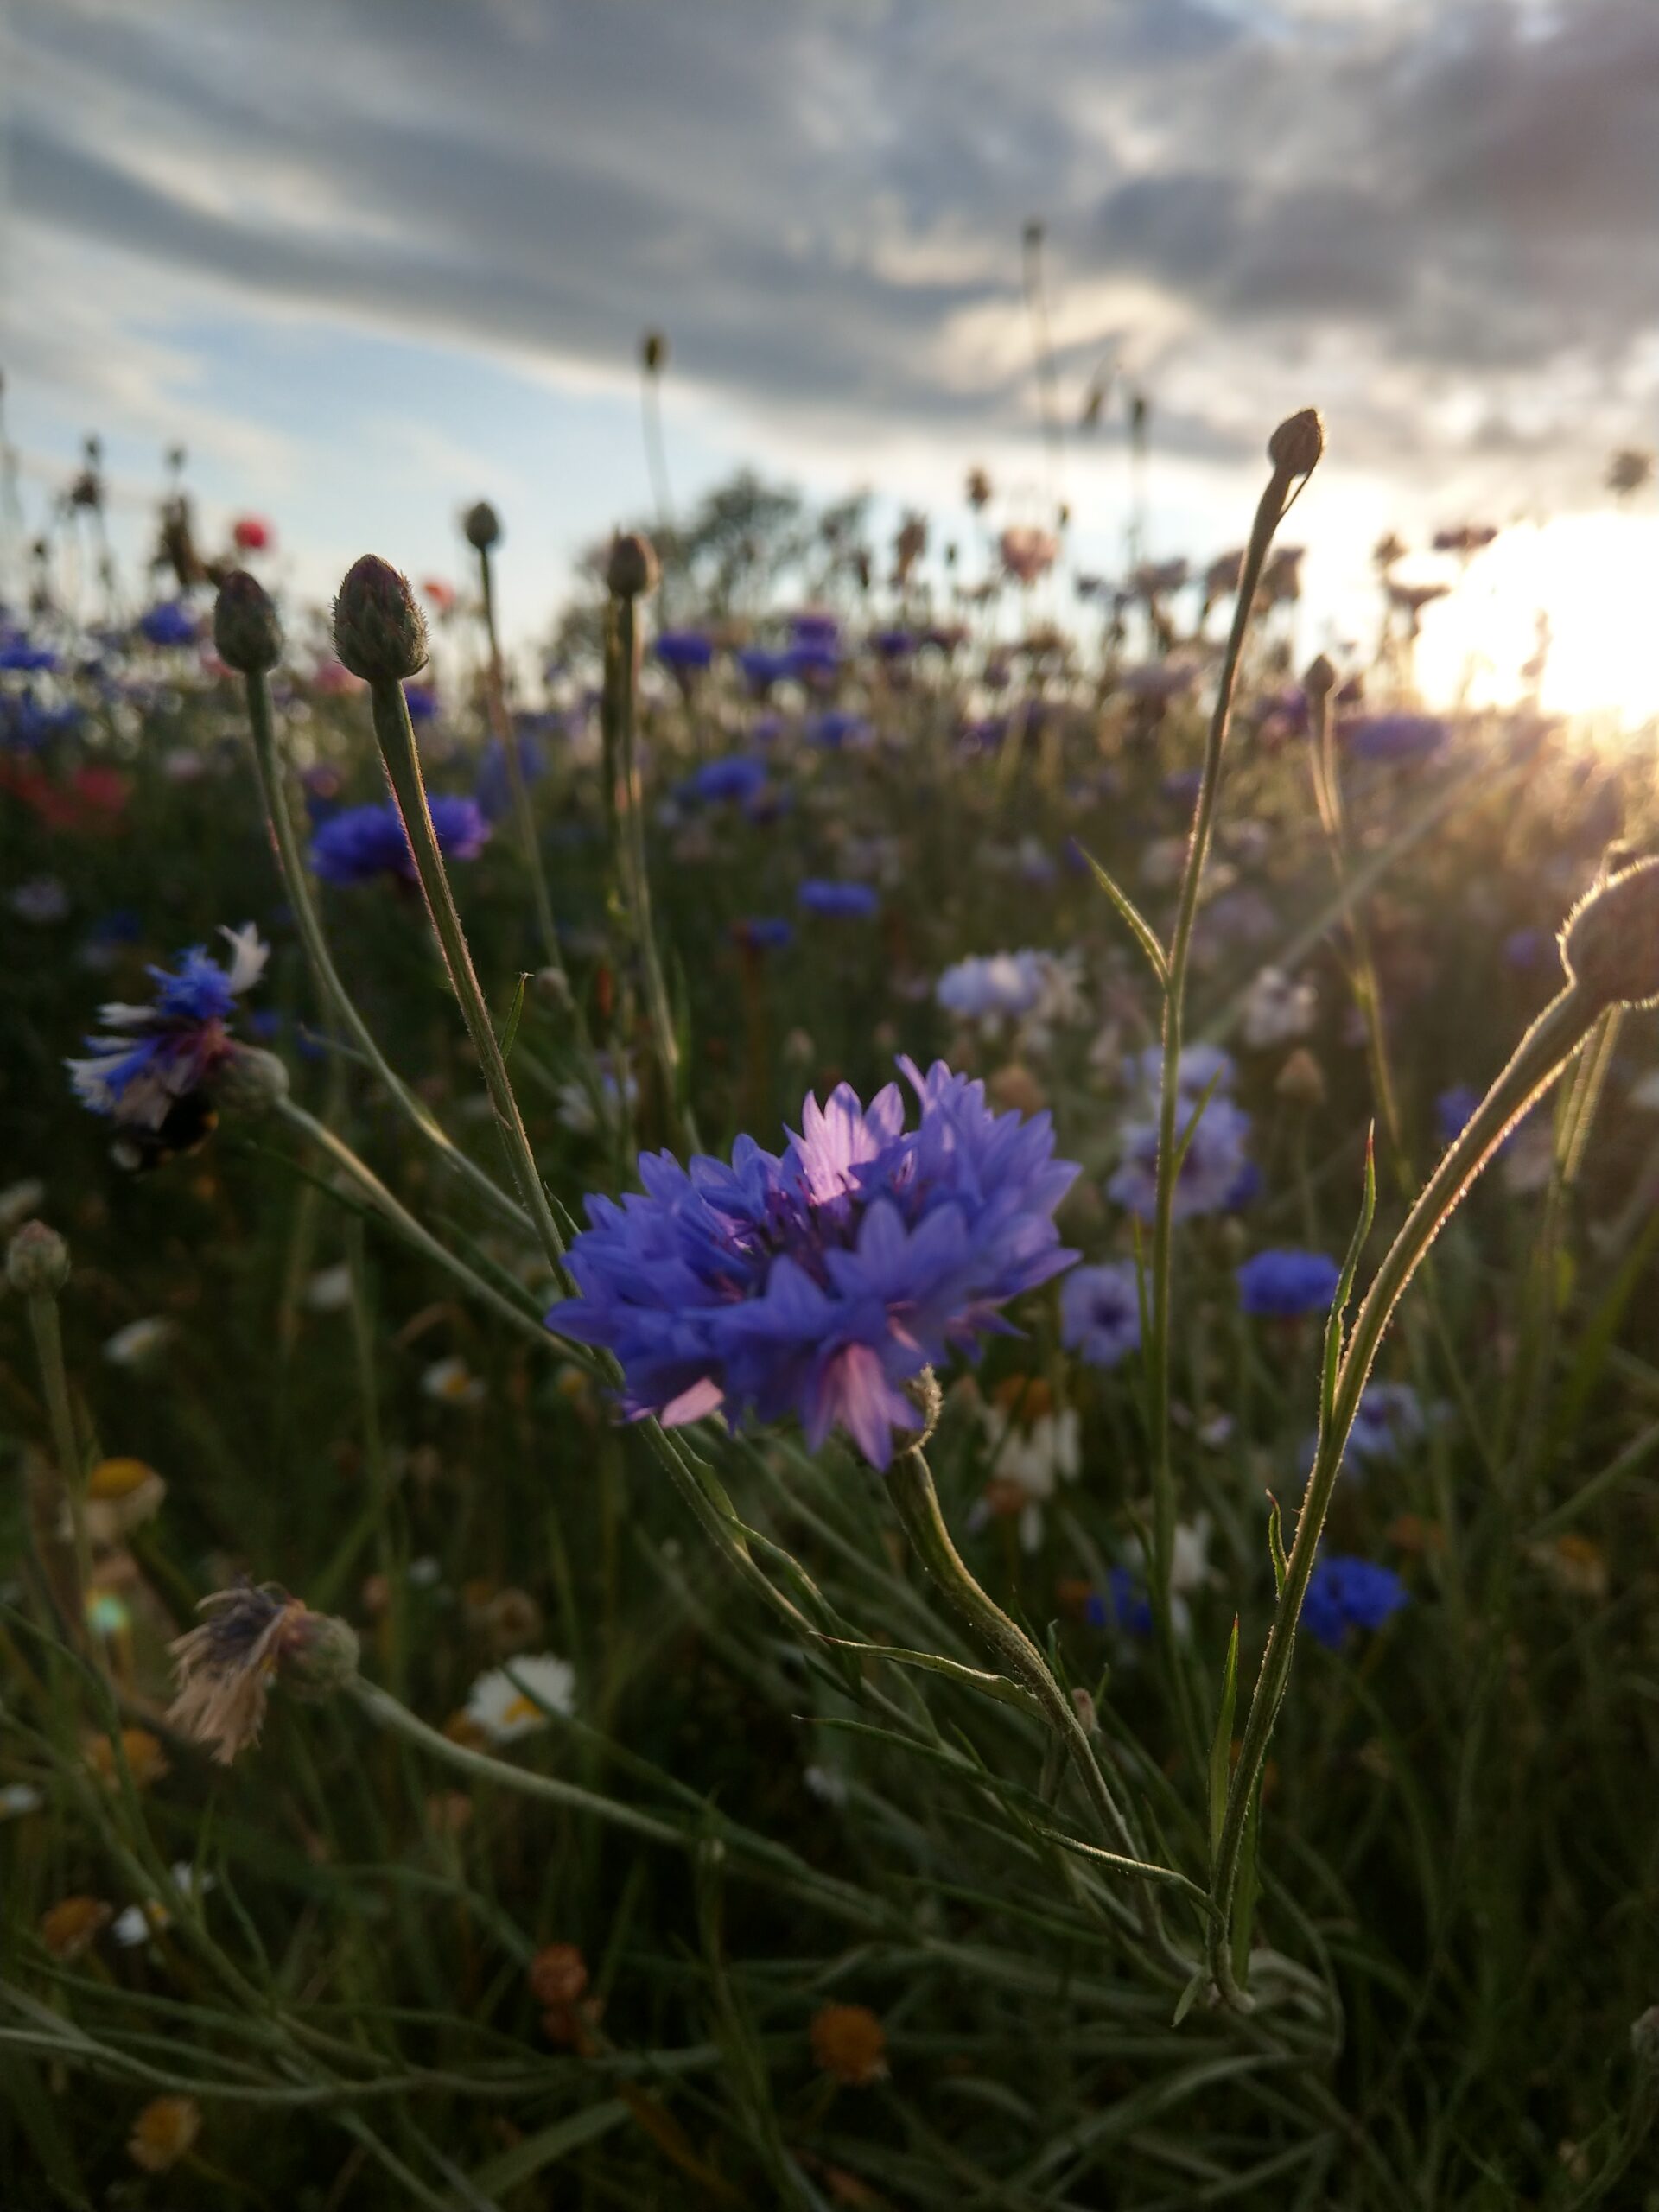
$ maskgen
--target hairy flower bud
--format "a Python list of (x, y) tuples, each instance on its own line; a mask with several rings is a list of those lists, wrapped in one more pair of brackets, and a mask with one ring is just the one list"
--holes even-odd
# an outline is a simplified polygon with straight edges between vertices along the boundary
[(286, 1065), (276, 1055), (258, 1046), (236, 1043), (213, 1077), (212, 1089), (214, 1101), (232, 1111), (255, 1116), (267, 1113), (281, 1104), (289, 1095), (289, 1079)]
[(1306, 408), (1285, 419), (1276, 429), (1268, 441), (1268, 453), (1275, 467), (1292, 476), (1306, 476), (1316, 466), (1324, 450), (1325, 435), (1322, 419), (1316, 409)]
[(344, 578), (334, 607), (334, 632), (340, 659), (349, 671), (368, 681), (388, 680), (400, 682), (415, 675), (427, 663), (428, 651), (425, 623), (404, 575), (379, 557), (366, 554), (355, 563)]
[(1326, 697), (1335, 687), (1338, 680), (1337, 671), (1329, 658), (1321, 652), (1308, 666), (1303, 678), (1304, 690), (1310, 700)]
[(1561, 932), (1561, 955), (1569, 976), (1577, 989), (1601, 1005), (1643, 1006), (1659, 1003), (1659, 860), (1647, 859), (1598, 880), (1574, 908)]
[(471, 506), (463, 518), (463, 531), (469, 543), (480, 552), (487, 552), (498, 543), (502, 534), (499, 515), (488, 501), (480, 501)]
[(284, 1686), (307, 1701), (321, 1701), (349, 1684), (358, 1673), (360, 1650), (358, 1637), (348, 1623), (336, 1617), (306, 1611), (288, 1633), (283, 1645), (280, 1671)]
[(214, 642), (219, 657), (230, 668), (246, 675), (272, 669), (280, 657), (283, 641), (281, 627), (273, 603), (262, 585), (251, 575), (240, 569), (230, 572), (221, 587), (214, 608)]
[(63, 1238), (41, 1220), (27, 1221), (10, 1239), (6, 1255), (6, 1274), (11, 1288), (22, 1296), (54, 1295), (65, 1286), (69, 1274), (69, 1251)]
[(609, 590), (620, 598), (635, 599), (652, 592), (658, 582), (660, 572), (658, 560), (650, 540), (640, 532), (620, 533), (613, 542), (606, 575)]

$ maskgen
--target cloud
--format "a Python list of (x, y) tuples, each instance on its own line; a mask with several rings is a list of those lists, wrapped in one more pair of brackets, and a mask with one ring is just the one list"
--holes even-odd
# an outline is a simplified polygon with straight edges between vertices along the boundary
[(974, 0), (732, 0), (694, 10), (669, 0), (287, 0), (276, 9), (250, 0), (17, 0), (11, 193), (23, 234), (110, 246), (234, 297), (624, 378), (643, 327), (670, 331), (675, 374), (711, 395), (847, 439), (876, 421), (991, 437), (1035, 429), (1019, 233), (1041, 216), (1063, 389), (1077, 393), (1114, 351), (1154, 394), (1165, 445), (1198, 459), (1259, 452), (1263, 424), (1310, 395), (1331, 404), (1338, 452), (1368, 466), (1422, 470), (1561, 442), (1579, 454), (1632, 435), (1632, 410), (1651, 401), (1659, 257), (1659, 11), (1649, 0), (1447, 0), (1440, 6), (1221, 5), (1221, 1)]

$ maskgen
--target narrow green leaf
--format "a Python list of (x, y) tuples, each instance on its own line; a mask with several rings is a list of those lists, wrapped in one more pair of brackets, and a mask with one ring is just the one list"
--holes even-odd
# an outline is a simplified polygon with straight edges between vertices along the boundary
[(822, 1643), (843, 1650), (932, 1671), (1034, 1715), (1039, 1711), (1033, 1694), (1002, 1674), (976, 1669), (938, 1654), (821, 1634)]
[(573, 2150), (607, 2133), (630, 2118), (630, 2107), (619, 2097), (594, 2104), (520, 2140), (474, 2171), (469, 2180), (474, 2190), (485, 2197), (495, 2198), (528, 2181)]
[(1172, 2026), (1179, 2027), (1208, 1980), (1207, 1972), (1201, 1967), (1187, 1982), (1177, 2003), (1172, 2019)]
[(1099, 885), (1134, 936), (1151, 966), (1160, 988), (1167, 989), (1168, 972), (1166, 957), (1150, 925), (1130, 899), (1103, 866), (1079, 842), (1078, 849)]
[(504, 1064), (510, 1058), (522, 1016), (529, 974), (527, 970), (520, 973), (504, 1028), (499, 1038), (499, 1048)]
[(1288, 1569), (1287, 1560), (1282, 1539), (1281, 1510), (1275, 1495), (1269, 1493), (1270, 1510), (1268, 1529), (1270, 1554), (1275, 1581), (1275, 1595), (1281, 1594), (1287, 1577)]
[(1235, 1891), (1232, 1955), (1235, 1980), (1242, 1988), (1247, 1984), (1255, 1906), (1257, 1899), (1257, 1852), (1261, 1813), (1261, 1786), (1259, 1781), (1251, 1796), (1242, 1837)]
[(1236, 1697), (1239, 1630), (1236, 1614), (1224, 1664), (1220, 1707), (1210, 1756), (1209, 1770), (1209, 1795), (1211, 1862), (1219, 1848), (1231, 1773), (1232, 1731)]

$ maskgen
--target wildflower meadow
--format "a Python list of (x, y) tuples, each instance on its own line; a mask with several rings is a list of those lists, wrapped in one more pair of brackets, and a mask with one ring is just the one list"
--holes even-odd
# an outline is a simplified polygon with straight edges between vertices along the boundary
[(460, 522), (456, 581), (404, 577), (394, 543), (352, 564), (330, 608), (282, 588), (276, 522), (248, 513), (218, 548), (196, 518), (182, 454), (162, 485), (155, 565), (65, 564), (101, 512), (96, 444), (0, 626), (0, 1192), (9, 1288), (0, 1307), (0, 2205), (345, 2211), (620, 2207), (1154, 2209), (1654, 2207), (1659, 2093), (1659, 807), (1654, 730), (1606, 734), (1522, 704), (1430, 710), (1413, 680), (1419, 600), (1378, 549), (1378, 644), (1341, 662), (1311, 649), (1286, 517), (1326, 459), (1318, 413), (1261, 424), (1258, 502), (1237, 543), (1094, 580), (976, 470), (976, 540), (925, 583), (925, 517), (896, 534), (741, 478), (672, 528), (618, 528), (531, 653), (498, 630), (516, 516), (480, 503)]

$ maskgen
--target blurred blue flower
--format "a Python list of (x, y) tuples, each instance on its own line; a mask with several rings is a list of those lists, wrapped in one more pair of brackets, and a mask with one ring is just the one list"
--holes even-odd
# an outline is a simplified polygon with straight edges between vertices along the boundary
[(0, 671), (10, 672), (41, 673), (57, 671), (62, 665), (61, 658), (52, 649), (34, 645), (21, 636), (0, 639)]
[(901, 628), (891, 628), (874, 632), (870, 640), (873, 648), (882, 658), (893, 659), (907, 657), (916, 651), (916, 639), (910, 631)]
[(667, 631), (659, 633), (654, 641), (653, 651), (662, 664), (677, 675), (708, 670), (713, 655), (713, 644), (706, 636), (696, 632)]
[(756, 917), (741, 919), (733, 925), (733, 934), (741, 943), (757, 950), (785, 949), (794, 941), (794, 925), (785, 917)]
[(1340, 1281), (1341, 1268), (1328, 1255), (1293, 1248), (1276, 1248), (1258, 1253), (1235, 1271), (1242, 1310), (1248, 1314), (1286, 1318), (1328, 1312)]
[(1359, 758), (1388, 761), (1414, 760), (1427, 758), (1443, 747), (1449, 734), (1449, 725), (1441, 718), (1427, 715), (1401, 712), (1378, 715), (1360, 715), (1345, 718), (1340, 725), (1341, 734), (1351, 750)]
[(942, 972), (934, 988), (938, 1005), (962, 1019), (982, 1020), (996, 1016), (1018, 1017), (1032, 1011), (1042, 998), (1052, 964), (1051, 957), (1038, 950), (1023, 950), (966, 957)]
[(1409, 1602), (1409, 1594), (1398, 1576), (1388, 1567), (1357, 1556), (1338, 1554), (1318, 1557), (1312, 1571), (1301, 1613), (1301, 1623), (1317, 1641), (1330, 1649), (1339, 1649), (1349, 1629), (1375, 1630)]
[(549, 1312), (550, 1328), (614, 1352), (625, 1370), (624, 1412), (676, 1425), (722, 1409), (731, 1421), (800, 1418), (813, 1449), (840, 1426), (874, 1465), (887, 1464), (893, 1431), (921, 1425), (903, 1385), (957, 1350), (973, 1357), (983, 1334), (1010, 1332), (1001, 1307), (1064, 1269), (1077, 1255), (1060, 1246), (1052, 1216), (1078, 1170), (1054, 1155), (1050, 1117), (991, 1113), (982, 1087), (936, 1063), (927, 1074), (899, 1062), (920, 1105), (917, 1128), (906, 1130), (904, 1094), (891, 1084), (865, 1109), (845, 1084), (822, 1108), (810, 1097), (781, 1158), (740, 1136), (730, 1165), (699, 1154), (685, 1168), (668, 1153), (639, 1158), (644, 1195), (586, 1200), (590, 1227), (573, 1241), (569, 1261), (581, 1294)]
[(762, 695), (778, 683), (794, 675), (793, 656), (790, 652), (753, 647), (741, 650), (736, 656), (741, 671), (750, 686), (759, 695)]
[[(1219, 1090), (1208, 1099), (1192, 1128), (1203, 1088), (1190, 1093), (1183, 1084), (1178, 1087), (1177, 1148), (1185, 1142), (1175, 1180), (1172, 1216), (1178, 1220), (1241, 1206), (1254, 1196), (1260, 1179), (1243, 1147), (1251, 1126), (1250, 1117)], [(1154, 1218), (1160, 1132), (1154, 1098), (1153, 1116), (1125, 1122), (1120, 1133), (1122, 1160), (1107, 1185), (1107, 1195), (1145, 1222)]]
[(1503, 957), (1507, 965), (1518, 969), (1526, 970), (1535, 968), (1548, 957), (1554, 941), (1548, 931), (1535, 928), (1522, 928), (1511, 932), (1503, 942)]
[(679, 796), (691, 798), (707, 803), (719, 803), (729, 800), (745, 802), (753, 799), (766, 784), (769, 772), (765, 763), (747, 754), (733, 754), (703, 763), (679, 786)]
[(831, 879), (810, 878), (803, 880), (798, 890), (798, 903), (808, 911), (823, 916), (855, 918), (866, 918), (875, 913), (880, 903), (877, 891), (867, 883)]
[[(321, 880), (336, 884), (356, 884), (388, 872), (414, 881), (417, 874), (397, 809), (390, 802), (342, 808), (317, 823), (309, 854), (312, 867)], [(475, 799), (435, 794), (428, 801), (440, 849), (447, 861), (468, 861), (476, 858), (491, 835), (489, 823)]]
[(1068, 1275), (1060, 1289), (1061, 1341), (1090, 1363), (1109, 1370), (1140, 1347), (1141, 1340), (1139, 1287), (1135, 1266), (1128, 1262), (1114, 1262), (1079, 1268)]
[(164, 601), (154, 606), (140, 616), (136, 627), (146, 642), (157, 648), (176, 648), (194, 645), (198, 636), (198, 620), (181, 601)]
[(412, 722), (418, 726), (434, 721), (440, 711), (440, 703), (436, 691), (429, 685), (410, 682), (403, 685), (404, 700)]
[(220, 929), (232, 950), (229, 967), (219, 966), (198, 945), (181, 953), (176, 971), (156, 965), (146, 970), (158, 988), (152, 1006), (108, 1003), (99, 1010), (105, 1033), (86, 1039), (92, 1057), (67, 1063), (75, 1095), (92, 1110), (130, 1125), (157, 1130), (176, 1101), (198, 1090), (232, 1049), (227, 1027), (237, 998), (257, 982), (268, 958), (268, 949), (251, 922), (237, 930)]
[[(476, 790), (479, 803), (492, 823), (507, 817), (513, 804), (509, 756), (500, 739), (492, 738), (484, 749), (479, 766)], [(515, 734), (520, 771), (527, 785), (534, 783), (546, 772), (546, 754), (540, 734), (520, 724)]]
[(1084, 1605), (1084, 1618), (1096, 1629), (1115, 1629), (1136, 1637), (1150, 1637), (1154, 1624), (1150, 1601), (1141, 1581), (1128, 1567), (1119, 1565), (1109, 1568), (1105, 1589), (1090, 1592)]
[(1344, 1456), (1368, 1466), (1393, 1461), (1426, 1433), (1427, 1421), (1416, 1391), (1408, 1383), (1373, 1380), (1365, 1384), (1356, 1413)]
[(810, 718), (805, 725), (804, 734), (810, 742), (832, 750), (863, 744), (873, 735), (872, 725), (866, 717), (846, 709), (830, 708)]

